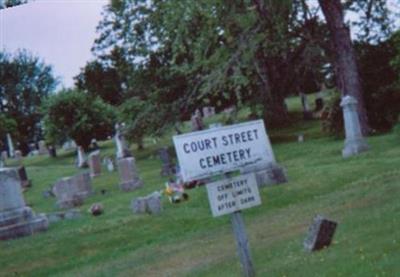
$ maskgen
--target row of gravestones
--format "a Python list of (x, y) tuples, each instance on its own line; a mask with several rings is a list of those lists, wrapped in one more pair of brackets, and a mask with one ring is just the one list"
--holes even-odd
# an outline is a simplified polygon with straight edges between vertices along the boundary
[[(86, 197), (90, 196), (93, 192), (91, 186), (91, 179), (99, 175), (101, 170), (100, 153), (98, 150), (89, 155), (89, 161), (90, 173), (82, 173), (72, 177), (63, 178), (54, 185), (52, 193), (57, 197), (57, 203), (60, 208), (69, 208), (81, 205)], [(347, 156), (358, 153), (367, 149), (368, 147), (362, 137), (358, 120), (356, 109), (357, 102), (351, 97), (348, 96), (343, 98), (341, 105), (343, 106), (346, 131), (346, 141), (343, 156)], [(137, 172), (134, 159), (131, 155), (123, 137), (120, 126), (117, 126), (117, 130), (115, 138), (117, 149), (117, 163), (121, 179), (120, 188), (125, 191), (127, 191), (141, 187), (143, 184), (139, 178)], [(313, 250), (320, 249), (321, 245), (325, 246), (329, 244), (337, 224), (321, 217), (317, 217), (310, 229), (309, 235), (304, 243), (306, 249)], [(252, 171), (256, 173), (257, 182), (259, 186), (264, 185), (282, 183), (287, 181), (286, 175), (283, 168), (275, 162), (267, 168), (251, 168), (241, 173)], [(135, 213), (144, 213), (159, 214), (162, 209), (159, 191), (144, 197), (135, 198), (132, 202), (132, 208)], [(174, 167), (171, 161), (166, 148), (160, 149), (160, 155), (163, 165), (161, 175), (169, 175), (173, 174)], [(18, 223), (18, 220), (6, 221), (10, 217), (8, 212), (5, 212), (11, 208), (4, 204), (0, 209), (0, 227), (6, 226), (7, 222)], [(78, 166), (83, 166), (84, 162), (83, 153), (82, 149), (78, 147)], [(25, 206), (21, 200), (17, 206), (17, 210)], [(40, 223), (37, 230), (43, 229), (46, 224)], [(22, 216), (17, 212), (11, 212), (18, 218)], [(35, 219), (31, 211), (28, 218)], [(210, 127), (218, 127), (221, 125), (215, 124)], [(33, 224), (30, 230), (36, 230)], [(0, 233), (0, 238), (7, 236)], [(9, 235), (14, 232), (10, 232), (6, 233)], [(11, 175), (8, 173), (3, 176)], [(9, 193), (15, 193), (10, 190)]]

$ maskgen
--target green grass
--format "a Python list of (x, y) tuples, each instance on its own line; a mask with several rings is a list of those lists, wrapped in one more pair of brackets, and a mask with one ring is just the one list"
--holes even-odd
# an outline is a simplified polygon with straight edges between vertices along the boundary
[[(243, 212), (257, 276), (396, 276), (400, 271), (400, 238), (398, 234), (400, 205), (400, 150), (398, 137), (392, 134), (370, 137), (368, 141), (371, 147), (370, 152), (345, 160), (340, 157), (344, 141), (331, 139), (320, 133), (319, 121), (301, 122), (299, 114), (294, 114), (295, 126), (269, 132), (277, 159), (287, 170), (289, 180), (287, 184), (264, 188), (260, 191), (263, 204)], [(164, 145), (171, 145), (170, 133), (155, 144), (150, 139), (146, 141), (146, 150), (134, 151), (140, 174), (145, 184), (141, 190), (125, 193), (118, 190), (118, 175), (104, 170), (102, 176), (94, 180), (93, 186), (97, 194), (87, 199), (81, 209), (83, 216), (79, 219), (52, 224), (47, 232), (15, 240), (0, 242), (0, 276), (241, 276), (229, 216), (213, 218), (209, 209), (205, 188), (190, 190), (190, 201), (175, 206), (163, 198), (164, 210), (160, 216), (134, 215), (130, 209), (130, 201), (135, 197), (144, 195), (164, 187), (165, 178), (160, 177), (161, 163), (156, 155), (156, 149)], [(33, 187), (25, 192), (25, 199), (36, 212), (48, 212), (56, 210), (54, 198), (42, 198), (42, 191), (59, 178), (79, 172), (73, 167), (74, 152), (61, 152), (58, 158), (34, 157), (25, 160), (28, 174), (33, 181)], [(339, 222), (333, 244), (328, 248), (315, 253), (308, 253), (303, 250), (302, 244), (312, 219), (316, 214), (322, 214)], [(93, 218), (86, 210), (94, 202), (102, 202), (105, 208), (105, 215)], [(102, 156), (114, 155), (114, 147), (112, 142), (101, 143)], [(288, 100), (289, 109), (298, 113), (298, 98)], [(305, 143), (296, 143), (298, 133), (305, 133)], [(98, 192), (102, 189), (108, 190), (104, 196)], [(221, 114), (209, 122), (221, 120)], [(187, 123), (183, 129), (188, 130)]]

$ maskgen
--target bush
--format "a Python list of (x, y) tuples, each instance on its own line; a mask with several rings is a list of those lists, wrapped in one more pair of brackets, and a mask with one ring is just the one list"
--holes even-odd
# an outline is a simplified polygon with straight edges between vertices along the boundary
[(113, 134), (116, 117), (112, 106), (105, 103), (99, 98), (93, 98), (79, 91), (66, 90), (52, 96), (46, 101), (43, 108), (45, 127), (45, 135), (47, 142), (51, 144), (60, 143), (69, 138), (74, 139), (78, 145), (82, 146), (87, 151), (92, 139), (102, 140)]

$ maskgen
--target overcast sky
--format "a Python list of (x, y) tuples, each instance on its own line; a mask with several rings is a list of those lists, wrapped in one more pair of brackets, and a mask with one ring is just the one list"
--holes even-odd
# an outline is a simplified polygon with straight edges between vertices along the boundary
[(44, 59), (45, 63), (53, 65), (55, 75), (60, 76), (61, 81), (64, 86), (69, 87), (73, 85), (73, 81), (72, 77), (79, 73), (79, 69), (85, 65), (92, 57), (90, 50), (96, 37), (95, 29), (101, 18), (101, 11), (108, 0), (35, 0), (35, 1), (16, 7), (4, 9), (0, 11), (0, 48), (12, 52), (20, 48), (26, 48), (34, 54)]

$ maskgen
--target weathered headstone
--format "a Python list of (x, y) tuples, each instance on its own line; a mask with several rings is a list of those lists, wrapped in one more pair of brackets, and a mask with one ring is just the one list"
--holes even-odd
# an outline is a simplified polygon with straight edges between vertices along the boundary
[(344, 149), (342, 150), (342, 154), (344, 158), (346, 158), (369, 150), (369, 147), (365, 139), (362, 134), (357, 110), (357, 100), (353, 97), (348, 95), (343, 97), (340, 105), (343, 109), (343, 113), (345, 128), (345, 132), (346, 136)]
[(161, 176), (167, 176), (175, 174), (175, 166), (172, 162), (167, 147), (162, 147), (164, 148), (159, 149), (158, 153), (162, 162), (162, 165)]
[(314, 219), (312, 224), (309, 229), (307, 236), (303, 243), (305, 250), (312, 251), (319, 250), (330, 245), (335, 231), (337, 226), (337, 223), (333, 221), (327, 219), (322, 216), (318, 215)]
[(65, 177), (59, 180), (54, 184), (53, 188), (53, 192), (57, 199), (57, 204), (59, 208), (71, 208), (82, 205), (84, 200), (88, 197), (93, 193), (91, 185), (91, 181), (90, 174), (86, 172), (70, 177)]
[(7, 141), (9, 157), (14, 158), (14, 151), (15, 151), (13, 142), (10, 134), (8, 132), (7, 135)]
[(24, 166), (20, 166), (16, 168), (16, 169), (18, 173), (19, 178), (21, 182), (21, 187), (24, 188), (31, 187), (32, 185), (32, 184), (31, 180), (29, 180), (27, 175), (26, 170)]
[(101, 164), (100, 151), (98, 150), (91, 153), (90, 153), (88, 161), (89, 166), (90, 170), (90, 176), (93, 178), (99, 176), (101, 173)]
[(69, 140), (66, 141), (62, 146), (62, 147), (65, 151), (74, 150), (78, 147), (77, 146), (75, 142), (75, 141), (69, 139)]
[(79, 168), (84, 168), (88, 167), (88, 164), (86, 156), (82, 147), (80, 146), (78, 146), (77, 151), (77, 159), (76, 166)]
[(43, 140), (42, 140), (38, 142), (38, 147), (39, 155), (44, 155), (48, 154), (48, 152), (45, 141)]
[(203, 107), (203, 114), (204, 118), (207, 118), (213, 116), (215, 113), (215, 108), (210, 106), (205, 106), (207, 107)]
[(196, 114), (191, 117), (191, 118), (192, 131), (196, 131), (203, 130), (204, 128), (204, 124), (201, 115), (200, 116)]
[(135, 159), (132, 157), (127, 157), (129, 158), (125, 158), (117, 160), (117, 165), (120, 177), (121, 182), (120, 183), (120, 189), (124, 191), (130, 191), (139, 188), (143, 186), (143, 182), (142, 181), (138, 176), (137, 170), (136, 168)]
[(48, 226), (48, 220), (44, 214), (35, 215), (30, 207), (26, 206), (21, 190), (19, 177), (16, 170), (12, 168), (4, 168), (0, 170), (0, 240), (12, 239), (23, 236), (31, 235), (38, 232), (47, 230)]
[(117, 150), (116, 155), (117, 159), (127, 158), (128, 157), (132, 157), (132, 154), (124, 137), (123, 133), (123, 129), (124, 125), (122, 124), (117, 124), (115, 125), (116, 133), (114, 139), (115, 141)]
[(161, 194), (157, 191), (145, 197), (140, 197), (133, 199), (131, 203), (131, 207), (134, 213), (140, 214), (143, 213), (147, 213), (157, 215), (161, 213), (162, 211)]

